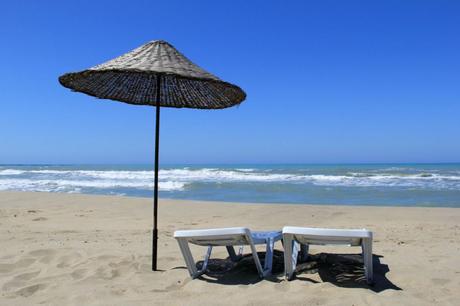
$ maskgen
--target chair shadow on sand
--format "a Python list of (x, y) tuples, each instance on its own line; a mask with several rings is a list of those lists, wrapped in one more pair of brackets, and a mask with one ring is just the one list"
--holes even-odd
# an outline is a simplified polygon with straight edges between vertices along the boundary
[[(362, 258), (361, 254), (340, 254), (318, 253), (320, 254), (309, 255), (308, 259), (304, 262), (299, 263), (296, 269), (296, 279), (308, 282), (316, 283), (320, 282), (305, 275), (312, 274), (318, 274), (322, 282), (328, 282), (340, 287), (351, 288), (365, 288), (375, 292), (380, 292), (388, 289), (399, 290), (403, 290), (394, 284), (386, 277), (386, 273), (390, 271), (389, 266), (380, 262), (381, 255), (373, 255), (374, 275), (374, 285), (368, 285), (365, 278)], [(241, 285), (254, 284), (263, 280), (257, 274), (257, 270), (251, 255), (245, 255), (241, 260), (235, 263), (228, 258), (224, 259), (210, 259), (206, 273), (198, 278), (208, 282), (229, 285)], [(264, 280), (278, 283), (284, 281), (284, 255), (282, 251), (276, 250), (274, 252), (272, 276), (266, 277)], [(197, 265), (198, 270), (202, 267), (203, 261), (199, 261)], [(259, 255), (263, 263), (264, 252), (260, 252)]]
[(318, 282), (305, 276), (305, 274), (310, 274), (317, 273), (323, 282), (329, 282), (339, 287), (354, 288), (366, 288), (375, 292), (380, 292), (388, 289), (397, 290), (403, 290), (394, 284), (386, 277), (386, 273), (390, 271), (389, 266), (380, 262), (381, 255), (373, 255), (374, 281), (374, 285), (368, 285), (364, 273), (363, 261), (361, 254), (338, 254), (321, 253), (309, 256), (307, 261), (299, 264), (296, 269), (296, 278), (300, 280)]

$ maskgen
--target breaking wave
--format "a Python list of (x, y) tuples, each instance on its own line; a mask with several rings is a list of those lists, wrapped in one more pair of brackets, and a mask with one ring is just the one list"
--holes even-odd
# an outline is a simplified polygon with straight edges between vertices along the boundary
[[(159, 184), (161, 191), (183, 191), (196, 183), (256, 183), (305, 184), (320, 186), (365, 187), (405, 187), (442, 190), (443, 189), (460, 190), (460, 173), (453, 171), (444, 173), (434, 170), (418, 170), (407, 174), (407, 168), (401, 169), (395, 167), (377, 170), (328, 174), (308, 173), (296, 171), (269, 169), (239, 168), (186, 168), (173, 168), (160, 170), (159, 175), (160, 179)], [(96, 190), (118, 189), (120, 188), (153, 190), (153, 172), (145, 170), (100, 170), (32, 169), (27, 170), (23, 169), (7, 168), (0, 170), (0, 190), (46, 191), (57, 192), (83, 192), (87, 189)]]

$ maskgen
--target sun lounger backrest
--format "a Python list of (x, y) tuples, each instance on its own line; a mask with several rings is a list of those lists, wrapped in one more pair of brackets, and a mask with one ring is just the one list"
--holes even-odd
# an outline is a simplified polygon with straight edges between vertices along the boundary
[(243, 245), (247, 245), (251, 243), (251, 239), (250, 230), (246, 228), (222, 228), (224, 229), (201, 230), (182, 231), (178, 231), (174, 234), (176, 238), (181, 238), (185, 239), (189, 242), (197, 245), (206, 246), (220, 246)]
[(240, 245), (244, 245), (248, 244), (247, 240), (245, 237), (241, 236), (223, 236), (215, 237), (211, 236), (207, 238), (194, 238), (188, 239), (189, 242), (195, 244), (205, 246), (223, 246)]
[(358, 246), (362, 245), (362, 239), (372, 237), (372, 233), (366, 230), (334, 229), (313, 228), (291, 227), (286, 227), (283, 229), (283, 233), (292, 234), (294, 239), (299, 242), (303, 244), (318, 245), (343, 245)]
[(324, 236), (319, 238), (316, 236), (298, 235), (294, 235), (294, 239), (299, 242), (303, 244), (318, 245), (342, 245), (357, 246), (361, 245), (361, 238), (330, 237)]

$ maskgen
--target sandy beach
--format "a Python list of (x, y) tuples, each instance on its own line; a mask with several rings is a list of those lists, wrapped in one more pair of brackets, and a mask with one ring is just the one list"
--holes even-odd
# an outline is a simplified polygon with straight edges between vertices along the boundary
[[(0, 192), (0, 305), (153, 305), (377, 305), (458, 305), (460, 301), (460, 261), (460, 210), (452, 208), (417, 208), (395, 207), (253, 204), (160, 200), (159, 272), (152, 272), (150, 268), (151, 240), (151, 200), (146, 198), (18, 192)], [(290, 282), (285, 281), (282, 273), (281, 244), (276, 244), (279, 252), (275, 262), (275, 275), (264, 280), (259, 279), (250, 260), (246, 259), (234, 266), (229, 266), (224, 249), (215, 248), (209, 274), (198, 280), (190, 279), (176, 242), (172, 236), (176, 229), (247, 226), (254, 230), (280, 229), (283, 225), (347, 228), (366, 228), (374, 231), (374, 264), (376, 284), (372, 287), (366, 285), (359, 270), (356, 256), (344, 254), (359, 254), (359, 248), (335, 247), (311, 247), (311, 261), (304, 264), (296, 279)], [(204, 249), (193, 248), (195, 259), (201, 260)]]

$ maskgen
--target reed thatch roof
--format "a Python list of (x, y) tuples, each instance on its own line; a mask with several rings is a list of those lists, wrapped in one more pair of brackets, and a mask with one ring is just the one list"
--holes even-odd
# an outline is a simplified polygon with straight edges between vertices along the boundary
[(241, 103), (246, 97), (244, 91), (237, 86), (223, 81), (193, 63), (171, 45), (164, 41), (159, 40), (150, 42), (112, 60), (80, 72), (68, 73), (59, 77), (59, 82), (65, 87), (103, 99), (110, 99), (138, 105), (156, 105), (157, 84), (157, 78), (161, 77), (160, 88), (160, 106), (182, 108), (218, 109), (232, 106)]

